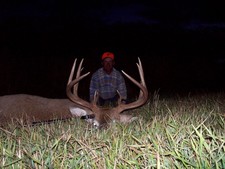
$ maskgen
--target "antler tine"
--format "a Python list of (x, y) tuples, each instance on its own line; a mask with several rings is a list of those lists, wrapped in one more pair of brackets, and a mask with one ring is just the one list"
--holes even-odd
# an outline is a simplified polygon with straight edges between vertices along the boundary
[[(82, 68), (83, 60), (85, 59), (81, 58), (83, 59), (81, 60), (77, 70), (76, 77), (76, 79), (80, 77), (81, 71), (82, 73), (83, 67)], [(73, 87), (73, 93), (76, 94), (78, 93), (76, 92), (78, 89), (78, 87), (79, 83), (76, 83)]]
[(72, 81), (75, 69), (76, 65), (77, 57), (74, 61), (70, 74), (67, 85)]
[(98, 91), (95, 91), (94, 96), (94, 98), (92, 102), (94, 105), (97, 105), (97, 100), (98, 102), (99, 95)]
[(80, 63), (77, 71), (76, 78), (78, 78), (79, 77), (81, 72), (83, 69), (82, 65), (83, 63), (83, 59), (84, 61), (83, 57)]
[[(76, 67), (77, 57), (74, 61), (71, 71), (68, 82), (67, 84), (68, 84), (72, 81), (74, 74), (74, 72)], [(76, 75), (76, 79), (80, 77), (80, 73), (82, 72), (83, 68), (82, 69), (83, 60), (85, 59), (82, 59), (78, 67)], [(78, 88), (79, 83), (78, 83), (74, 85), (73, 88), (73, 92), (75, 95)]]
[[(140, 63), (136, 63), (136, 64), (138, 68), (141, 81), (141, 83), (145, 88), (146, 86), (144, 77), (144, 73), (143, 69), (142, 64), (139, 57), (138, 58), (138, 62)], [(143, 91), (141, 90), (140, 89), (139, 97), (142, 97), (143, 95)]]
[(145, 81), (144, 77), (144, 73), (142, 65), (140, 58), (138, 58), (139, 63), (136, 63), (136, 64), (138, 68), (139, 73), (141, 82), (140, 83), (133, 78), (129, 75), (123, 71), (121, 72), (136, 85), (140, 88), (140, 92), (139, 95), (138, 100), (135, 101), (131, 103), (123, 105), (119, 105), (122, 110), (122, 111), (128, 109), (130, 109), (138, 107), (142, 105), (147, 101), (148, 97), (148, 92)]
[(141, 83), (143, 83), (143, 86), (147, 87), (146, 86), (144, 78), (144, 73), (141, 61), (139, 57), (138, 58), (139, 64), (137, 63), (136, 62), (139, 72), (142, 72), (140, 73)]

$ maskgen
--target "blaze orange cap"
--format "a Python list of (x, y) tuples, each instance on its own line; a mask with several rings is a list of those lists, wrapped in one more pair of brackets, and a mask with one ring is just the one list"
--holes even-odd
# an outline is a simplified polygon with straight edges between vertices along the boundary
[(114, 60), (114, 54), (111, 52), (105, 52), (104, 54), (103, 52), (102, 59), (103, 60), (106, 58), (110, 58)]

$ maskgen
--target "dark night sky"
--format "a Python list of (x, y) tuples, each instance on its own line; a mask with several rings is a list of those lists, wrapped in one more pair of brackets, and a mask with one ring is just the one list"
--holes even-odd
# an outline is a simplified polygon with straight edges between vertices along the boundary
[[(116, 65), (118, 69), (122, 69), (137, 78), (137, 69), (135, 63), (138, 57), (142, 58), (148, 88), (152, 92), (159, 89), (163, 92), (169, 92), (173, 91), (182, 92), (187, 92), (195, 90), (223, 90), (225, 86), (225, 17), (224, 6), (222, 2), (210, 1), (197, 1), (192, 0), (176, 1), (168, 1), (164, 0), (152, 1), (104, 1), (61, 2), (50, 0), (40, 0), (36, 2), (30, 1), (10, 1), (0, 2), (0, 55), (1, 59), (0, 66), (1, 90), (0, 94), (26, 93), (40, 95), (48, 97), (65, 97), (65, 88), (70, 69), (73, 61), (75, 57), (81, 58), (85, 57), (84, 67), (84, 71), (95, 71), (100, 65), (100, 55), (105, 51), (113, 51), (116, 55)], [(81, 95), (86, 98), (90, 76), (80, 86)], [(137, 89), (127, 81), (129, 93), (134, 93)]]

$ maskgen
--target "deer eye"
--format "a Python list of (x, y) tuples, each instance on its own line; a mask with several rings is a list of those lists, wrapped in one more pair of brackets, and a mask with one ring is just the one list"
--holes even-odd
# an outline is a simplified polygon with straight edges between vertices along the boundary
[(81, 119), (92, 119), (96, 116), (93, 114), (89, 114), (91, 115), (87, 115), (81, 116)]

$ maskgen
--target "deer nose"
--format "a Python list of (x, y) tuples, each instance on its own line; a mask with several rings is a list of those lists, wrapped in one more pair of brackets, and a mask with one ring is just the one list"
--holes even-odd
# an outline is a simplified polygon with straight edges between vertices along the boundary
[(98, 128), (100, 125), (98, 121), (94, 120), (93, 123), (94, 127)]

